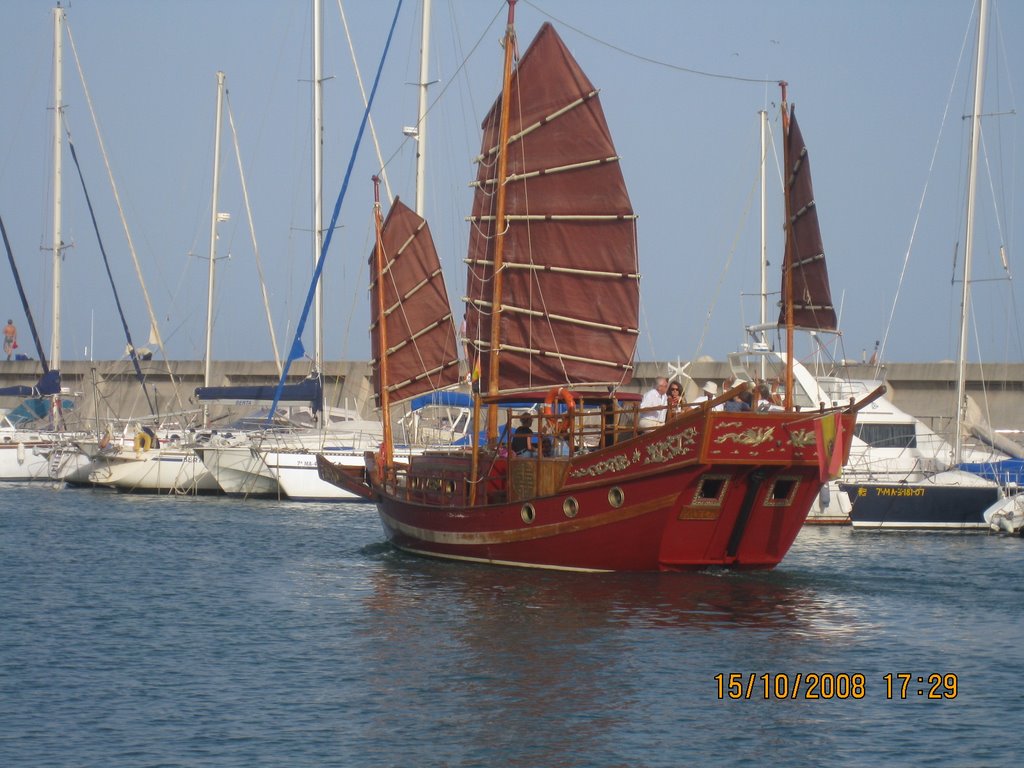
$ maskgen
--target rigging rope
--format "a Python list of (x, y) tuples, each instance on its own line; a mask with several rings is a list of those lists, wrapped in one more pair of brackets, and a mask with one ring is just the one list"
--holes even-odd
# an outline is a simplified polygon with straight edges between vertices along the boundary
[(939, 132), (933, 150), (924, 187), (921, 194), (904, 257), (896, 292), (894, 296), (888, 322), (884, 331), (876, 362), (875, 376), (879, 376), (885, 355), (885, 349), (889, 333), (891, 329), (901, 291), (909, 264), (909, 260), (922, 214), (925, 200), (930, 182), (931, 176), (935, 166), (942, 135), (948, 118), (956, 81), (956, 73), (960, 68), (966, 48), (969, 32), (965, 31), (959, 56), (940, 124)]
[(29, 305), (15, 260), (14, 256), (2, 218), (0, 216), (0, 231), (9, 259), (16, 285), (37, 351), (44, 373), (48, 372), (49, 368), (44, 351)]
[(145, 377), (141, 369), (137, 352), (134, 345), (110, 266), (108, 257), (102, 239), (92, 203), (69, 129), (65, 123), (64, 128), (70, 153), (79, 177), (86, 203), (96, 236), (99, 249), (113, 294), (115, 303), (128, 346), (130, 357), (136, 373), (136, 377), (142, 388), (151, 412), (153, 412), (153, 404), (150, 398), (146, 383)]
[(282, 371), (282, 365), (270, 310), (269, 298), (263, 273), (255, 231), (251, 206), (240, 151), (239, 143), (230, 102), (229, 94), (225, 90), (225, 95), (229, 124), (232, 135), (244, 202), (255, 259), (259, 282), (264, 304), (274, 358), (278, 373)]
[[(346, 17), (343, 7), (342, 0), (337, 0), (338, 9), (348, 44), (357, 81), (364, 108), (367, 106), (367, 98), (363, 81)], [(379, 175), (383, 180), (389, 205), (393, 202), (393, 196), (385, 169), (379, 142), (372, 117), (368, 120), (378, 162), (382, 166)]]
[(324, 264), (348, 186), (353, 168), (380, 80), (385, 62), (397, 23), (403, 0), (398, 0), (393, 19), (376, 73), (368, 101), (364, 110), (355, 142), (324, 240), (304, 306), (296, 330), (292, 346), (287, 357), (266, 421), (270, 423), (276, 411), (292, 361), (303, 356), (304, 352), (301, 338), (313, 301), (317, 285), (320, 279)]
[(93, 105), (90, 92), (86, 83), (72, 34), (70, 24), (65, 24), (83, 91), (93, 124), (97, 139), (119, 214), (129, 250), (136, 272), (147, 309), (151, 327), (151, 334), (155, 336), (156, 343), (165, 362), (168, 378), (171, 384), (180, 411), (184, 412), (185, 408), (180, 396), (179, 388), (165, 350), (156, 317), (142, 273), (136, 250), (129, 229), (117, 186), (115, 182), (107, 153)]
[(700, 70), (657, 60), (631, 51), (596, 37), (582, 30), (547, 12), (529, 0), (520, 0), (538, 12), (559, 24), (594, 42), (617, 52), (644, 62), (672, 70), (709, 78), (729, 80), (747, 83), (764, 84), (777, 84), (781, 78), (767, 79), (729, 75)]

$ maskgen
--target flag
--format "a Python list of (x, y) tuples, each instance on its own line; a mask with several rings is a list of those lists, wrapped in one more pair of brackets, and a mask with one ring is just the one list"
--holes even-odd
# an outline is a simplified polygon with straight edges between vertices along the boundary
[(825, 415), (815, 421), (815, 432), (819, 464), (819, 476), (822, 483), (839, 477), (841, 473), (843, 454), (843, 430), (840, 412), (833, 412)]
[(473, 362), (472, 368), (466, 377), (467, 382), (470, 386), (473, 392), (479, 392), (481, 373), (480, 357), (476, 357)]
[(305, 350), (301, 338), (297, 336), (293, 343), (289, 357), (289, 361), (293, 361), (305, 357)]

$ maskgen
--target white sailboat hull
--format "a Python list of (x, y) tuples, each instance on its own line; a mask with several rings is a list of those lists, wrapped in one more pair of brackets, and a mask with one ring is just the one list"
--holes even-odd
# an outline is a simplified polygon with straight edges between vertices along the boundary
[(50, 434), (32, 431), (16, 430), (5, 432), (0, 439), (0, 481), (64, 480), (66, 476), (88, 463), (88, 459), (77, 450), (71, 440), (76, 436), (69, 433), (56, 433)]
[(22, 481), (50, 479), (48, 450), (54, 445), (48, 441), (27, 440), (5, 435), (0, 446), (0, 480), (9, 481)]
[[(292, 499), (307, 500), (362, 500), (361, 498), (319, 478), (316, 457), (317, 451), (305, 451), (269, 450), (260, 452), (263, 461), (271, 473), (275, 476), (284, 495)], [(360, 469), (364, 467), (363, 451), (325, 451), (318, 451), (338, 466)]]
[(220, 491), (220, 486), (192, 448), (159, 448), (143, 452), (121, 451), (111, 455), (97, 457), (88, 478), (91, 483), (124, 491), (171, 493), (215, 493)]
[(223, 492), (230, 495), (255, 496), (277, 496), (282, 494), (277, 478), (270, 470), (259, 453), (248, 444), (233, 446), (208, 446), (196, 450), (206, 468), (212, 475)]

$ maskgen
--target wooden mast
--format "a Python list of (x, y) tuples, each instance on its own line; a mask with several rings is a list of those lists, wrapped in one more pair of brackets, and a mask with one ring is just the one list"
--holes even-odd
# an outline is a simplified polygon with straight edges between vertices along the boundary
[[(511, 106), (511, 86), (512, 66), (516, 41), (514, 26), (515, 0), (508, 0), (508, 13), (504, 47), (504, 66), (498, 148), (496, 212), (495, 216), (496, 236), (493, 271), (491, 331), (488, 364), (488, 395), (496, 395), (499, 390), (499, 356), (501, 313), (503, 297), (503, 260), (505, 237), (507, 228), (506, 209), (506, 182), (508, 163), (507, 149)], [(489, 442), (495, 440), (497, 433), (497, 406), (492, 403), (488, 409), (487, 433)]]
[(792, 264), (794, 257), (793, 229), (794, 225), (792, 208), (789, 191), (791, 182), (792, 164), (789, 149), (789, 135), (790, 123), (788, 110), (787, 93), (788, 83), (780, 80), (783, 136), (785, 179), (785, 227), (786, 235), (783, 271), (783, 298), (785, 311), (786, 347), (785, 390), (784, 406), (787, 411), (793, 408), (793, 364), (794, 330), (793, 307)]
[(383, 478), (387, 476), (393, 463), (393, 444), (388, 385), (388, 360), (387, 355), (388, 343), (383, 280), (384, 279), (385, 257), (382, 238), (382, 216), (380, 198), (380, 179), (376, 175), (372, 177), (374, 189), (375, 257), (375, 276), (377, 304), (378, 347), (376, 351), (378, 363), (378, 386), (380, 402), (382, 427), (382, 442), (379, 460), (382, 464), (379, 468)]

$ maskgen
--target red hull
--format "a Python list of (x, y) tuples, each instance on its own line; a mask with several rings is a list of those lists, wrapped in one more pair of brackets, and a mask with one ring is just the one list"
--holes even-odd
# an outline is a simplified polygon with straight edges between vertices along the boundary
[[(818, 414), (781, 413), (716, 413), (682, 417), (653, 432), (604, 449), (565, 459), (513, 458), (500, 474), (483, 472), (478, 488), (489, 488), (495, 503), (467, 503), (469, 455), (415, 457), (407, 475), (396, 483), (374, 484), (371, 489), (388, 539), (399, 549), (431, 556), (520, 566), (593, 571), (644, 571), (697, 569), (715, 566), (734, 568), (772, 568), (784, 559), (822, 486), (813, 421)], [(844, 413), (844, 459), (848, 452), (856, 414)], [(331, 470), (322, 461), (321, 472), (327, 480)]]

